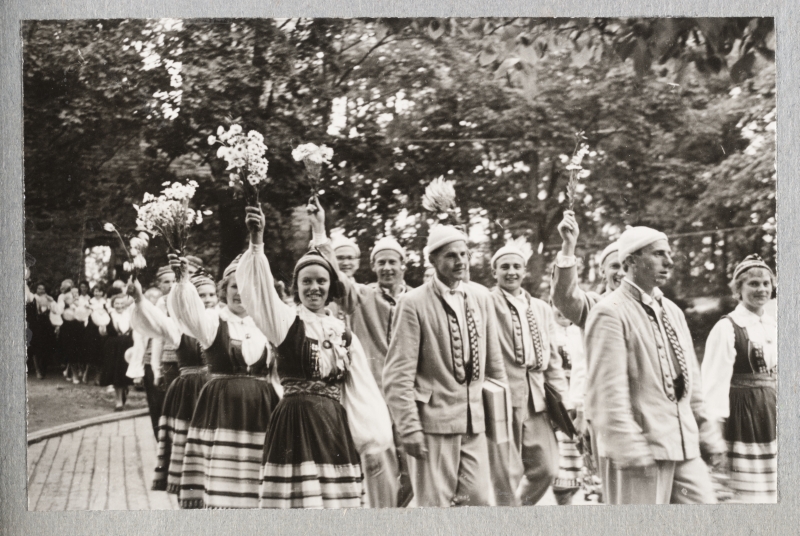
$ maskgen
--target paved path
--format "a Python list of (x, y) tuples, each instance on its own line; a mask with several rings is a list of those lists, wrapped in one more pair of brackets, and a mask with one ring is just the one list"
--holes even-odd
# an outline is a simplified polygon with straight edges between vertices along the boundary
[(145, 415), (90, 426), (47, 438), (29, 445), (27, 466), (29, 510), (45, 511), (72, 510), (166, 510), (179, 509), (175, 496), (162, 491), (150, 491), (156, 460), (156, 444), (149, 417)]

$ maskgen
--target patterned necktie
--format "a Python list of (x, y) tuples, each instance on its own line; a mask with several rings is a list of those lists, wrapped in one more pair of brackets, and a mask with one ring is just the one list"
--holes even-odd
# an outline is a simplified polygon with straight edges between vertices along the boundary
[(663, 325), (674, 354), (679, 366), (681, 375), (683, 379), (682, 384), (682, 388), (679, 387), (678, 382), (676, 382), (676, 395), (678, 399), (682, 398), (684, 394), (688, 392), (689, 386), (689, 380), (687, 363), (681, 346), (675, 331), (672, 326), (669, 320), (664, 307), (661, 307)]
[(543, 352), (541, 336), (538, 327), (538, 325), (535, 319), (530, 302), (527, 303), (526, 315), (530, 330), (532, 339), (535, 357), (535, 363), (533, 367), (536, 370), (540, 370), (543, 365)]
[(470, 357), (466, 367), (469, 367), (468, 374), (471, 370), (471, 375), (470, 380), (475, 381), (479, 380), (480, 370), (477, 327), (476, 326), (472, 311), (464, 294), (465, 314), (470, 347)]

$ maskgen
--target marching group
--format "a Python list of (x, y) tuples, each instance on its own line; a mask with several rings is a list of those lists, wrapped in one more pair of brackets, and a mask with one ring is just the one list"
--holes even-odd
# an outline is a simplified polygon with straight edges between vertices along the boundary
[(94, 367), (101, 385), (113, 385), (122, 410), (130, 381), (143, 382), (158, 443), (158, 462), (152, 487), (177, 494), (182, 508), (314, 508), (491, 505), (535, 505), (551, 488), (560, 504), (569, 504), (587, 472), (595, 473), (603, 503), (716, 503), (715, 482), (724, 481), (737, 502), (777, 501), (776, 422), (777, 325), (774, 311), (775, 274), (758, 256), (750, 255), (735, 268), (730, 286), (740, 304), (711, 330), (701, 367), (684, 313), (659, 290), (669, 278), (673, 262), (668, 236), (647, 227), (630, 227), (598, 256), (604, 290), (602, 295), (579, 288), (575, 250), (580, 229), (568, 210), (558, 228), (564, 242), (554, 264), (550, 301), (537, 300), (523, 288), (529, 254), (512, 242), (494, 253), (490, 262), (496, 285), (491, 290), (469, 279), (469, 238), (457, 227), (442, 224), (431, 228), (424, 253), (432, 268), (418, 289), (405, 285), (406, 250), (390, 236), (377, 240), (368, 257), (378, 282), (363, 284), (353, 279), (362, 253), (352, 239), (327, 237), (324, 211), (317, 201), (307, 208), (313, 235), (309, 251), (296, 262), (290, 289), (274, 278), (263, 245), (264, 216), (258, 208), (245, 209), (251, 244), (214, 282), (198, 258), (172, 256), (146, 292), (137, 280), (105, 290), (82, 283), (74, 291), (66, 281), (57, 300), (48, 296), (42, 284), (29, 294), (30, 354), (37, 374), (43, 374), (49, 348), (60, 347), (66, 375), (76, 382), (88, 381)]

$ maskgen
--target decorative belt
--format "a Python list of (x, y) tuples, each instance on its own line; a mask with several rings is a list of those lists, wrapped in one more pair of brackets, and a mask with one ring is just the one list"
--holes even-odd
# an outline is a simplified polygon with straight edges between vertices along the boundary
[(253, 367), (242, 367), (234, 370), (234, 371), (226, 373), (210, 373), (211, 378), (250, 377), (256, 379), (267, 380), (268, 378), (266, 370), (261, 368), (257, 369)]
[(731, 387), (745, 388), (768, 387), (776, 387), (777, 378), (776, 373), (733, 373), (731, 380)]
[(281, 382), (284, 389), (284, 397), (301, 394), (324, 396), (332, 399), (341, 402), (341, 389), (339, 385), (334, 383), (328, 383), (323, 381), (305, 380), (292, 380), (286, 379)]
[(181, 368), (180, 369), (180, 375), (183, 376), (197, 374), (204, 374), (208, 373), (208, 366), (186, 366)]

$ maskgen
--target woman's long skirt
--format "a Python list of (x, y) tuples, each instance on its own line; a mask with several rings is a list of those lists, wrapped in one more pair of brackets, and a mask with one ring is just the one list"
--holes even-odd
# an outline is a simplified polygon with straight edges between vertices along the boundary
[(580, 439), (577, 435), (572, 439), (558, 429), (556, 435), (559, 451), (559, 472), (553, 484), (554, 493), (568, 494), (570, 498), (576, 492), (580, 489), (581, 483), (581, 471), (583, 467), (583, 457), (578, 447)]
[(272, 412), (280, 400), (267, 378), (248, 376), (228, 376), (216, 377), (212, 376), (200, 393), (187, 434), (186, 444), (180, 478), (179, 501), (182, 508), (257, 508), (263, 447)]
[(200, 392), (208, 380), (207, 370), (203, 367), (187, 367), (181, 370), (181, 375), (171, 383), (166, 393), (157, 430), (158, 441), (157, 452), (157, 465), (152, 486), (153, 490), (167, 491), (174, 494), (179, 494), (182, 470), (188, 431)]
[(725, 439), (728, 445), (728, 456), (730, 464), (730, 476), (729, 485), (734, 493), (734, 501), (753, 503), (777, 503), (777, 448), (776, 415), (777, 404), (775, 376), (767, 374), (734, 374), (731, 382), (730, 397), (730, 414), (725, 429)]
[(70, 367), (74, 367), (72, 373), (77, 375), (78, 368), (83, 366), (87, 362), (87, 358), (85, 340), (85, 327), (82, 322), (75, 320), (68, 320), (64, 322), (59, 331), (59, 346), (66, 362)]
[(113, 385), (114, 387), (121, 388), (130, 385), (131, 381), (126, 375), (128, 364), (125, 358), (125, 353), (127, 349), (133, 346), (133, 341), (131, 335), (118, 335), (114, 336), (108, 336), (104, 344), (103, 351), (103, 370), (101, 376), (101, 386)]
[(291, 393), (288, 389), (275, 411), (264, 447), (264, 459), (259, 507), (264, 508), (340, 508), (361, 507), (363, 503), (363, 475), (359, 456), (349, 429), (346, 412), (340, 402), (326, 395), (302, 393)]

